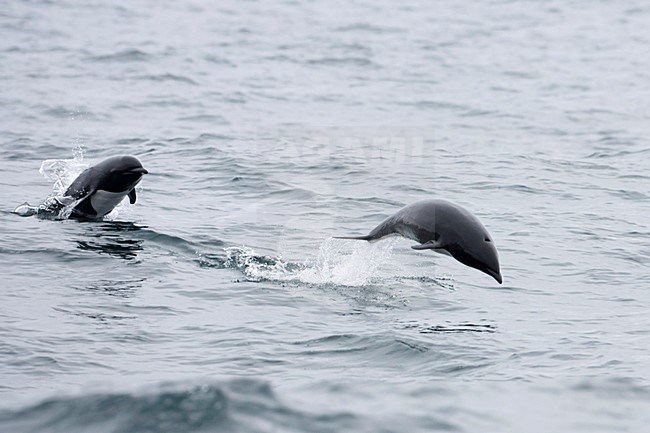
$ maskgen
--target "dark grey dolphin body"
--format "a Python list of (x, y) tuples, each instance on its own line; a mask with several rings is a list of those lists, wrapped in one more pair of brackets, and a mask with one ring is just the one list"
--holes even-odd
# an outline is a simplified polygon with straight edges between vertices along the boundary
[(75, 205), (70, 216), (74, 218), (93, 219), (101, 218), (110, 212), (128, 195), (131, 204), (135, 203), (137, 198), (135, 188), (147, 171), (136, 157), (127, 155), (111, 157), (87, 169), (79, 175), (65, 191), (64, 196), (80, 201)]
[(387, 218), (366, 236), (350, 237), (337, 237), (343, 239), (354, 239), (370, 241), (374, 241), (390, 235), (400, 235), (421, 243), (411, 247), (416, 250), (432, 249), (438, 252), (446, 252), (465, 265), (475, 268), (493, 277), (497, 282), (502, 283), (498, 255), (496, 248), (489, 233), (477, 218), (464, 208), (443, 200), (424, 200), (406, 206), (393, 215)]

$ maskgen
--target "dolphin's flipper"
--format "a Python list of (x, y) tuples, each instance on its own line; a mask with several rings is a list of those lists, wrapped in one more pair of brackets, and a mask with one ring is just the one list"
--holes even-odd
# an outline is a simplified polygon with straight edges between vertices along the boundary
[(135, 204), (137, 199), (136, 192), (135, 188), (129, 192), (128, 196), (131, 204)]
[(417, 250), (439, 249), (443, 248), (440, 242), (441, 241), (435, 241), (431, 240), (419, 245), (415, 245), (411, 246), (412, 249)]
[(54, 197), (54, 200), (59, 204), (63, 206), (69, 206), (79, 201), (84, 199), (91, 194), (87, 194), (87, 195), (79, 197), (67, 196), (58, 196)]

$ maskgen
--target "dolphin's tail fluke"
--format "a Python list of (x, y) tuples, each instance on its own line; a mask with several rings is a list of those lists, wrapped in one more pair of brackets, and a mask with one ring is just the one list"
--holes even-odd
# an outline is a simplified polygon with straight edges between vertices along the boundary
[(363, 236), (335, 236), (332, 238), (336, 239), (340, 239), (357, 240), (361, 240), (370, 241), (374, 239), (374, 237), (370, 235), (365, 235)]

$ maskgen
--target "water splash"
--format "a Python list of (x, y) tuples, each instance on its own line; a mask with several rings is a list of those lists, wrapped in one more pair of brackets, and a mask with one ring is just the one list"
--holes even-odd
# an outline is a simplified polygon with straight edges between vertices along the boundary
[(50, 159), (42, 162), (39, 172), (46, 180), (53, 182), (53, 196), (62, 196), (67, 188), (82, 171), (89, 167), (84, 160), (84, 151), (83, 147), (79, 146), (73, 149), (73, 159)]
[(65, 219), (69, 217), (76, 204), (80, 201), (68, 196), (48, 196), (43, 203), (37, 206), (33, 206), (26, 202), (14, 209), (14, 213), (24, 217), (35, 215), (47, 219)]
[(226, 266), (241, 270), (249, 281), (261, 281), (265, 280), (287, 282), (295, 282), (318, 285), (359, 286), (368, 285), (377, 279), (377, 273), (379, 269), (391, 256), (396, 241), (392, 239), (370, 244), (365, 242), (343, 240), (328, 238), (320, 245), (317, 257), (308, 259), (302, 264), (286, 262), (279, 258), (257, 255), (254, 250), (244, 247), (233, 247), (224, 249), (227, 255)]
[(371, 283), (375, 278), (379, 269), (391, 256), (396, 240), (390, 239), (374, 243), (327, 238), (321, 245), (316, 260), (302, 270), (299, 275), (301, 281), (316, 284), (332, 283), (339, 285), (361, 286)]
[(26, 202), (16, 208), (13, 212), (21, 216), (29, 216), (36, 215), (43, 218), (60, 219), (64, 219), (68, 218), (74, 207), (79, 202), (72, 197), (65, 196), (65, 192), (67, 188), (81, 172), (87, 168), (88, 164), (84, 162), (84, 149), (80, 146), (73, 148), (73, 159), (52, 159), (43, 161), (38, 172), (47, 180), (53, 182), (52, 192), (39, 206), (33, 206)]

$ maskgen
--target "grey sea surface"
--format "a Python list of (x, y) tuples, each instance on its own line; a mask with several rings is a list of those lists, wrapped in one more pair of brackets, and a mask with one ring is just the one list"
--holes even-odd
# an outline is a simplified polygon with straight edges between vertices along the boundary
[[(453, 2), (329, 1), (85, 1), (5, 1), (0, 17), (0, 432), (647, 432), (650, 419), (650, 9), (645, 1), (610, 2), (581, 0)], [(331, 238), (338, 235), (363, 235), (403, 205), (425, 198), (444, 198), (470, 209), (486, 225), (499, 251), (504, 284), (444, 256), (409, 248), (414, 242), (396, 237), (371, 244)], [(37, 205), (89, 165), (116, 154), (135, 154), (149, 171), (138, 188), (139, 202), (120, 206), (102, 222), (23, 218), (12, 211), (24, 202)]]

